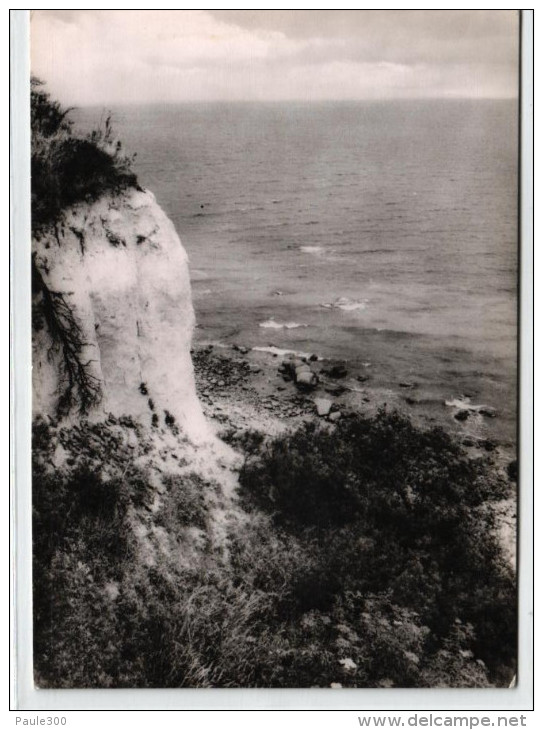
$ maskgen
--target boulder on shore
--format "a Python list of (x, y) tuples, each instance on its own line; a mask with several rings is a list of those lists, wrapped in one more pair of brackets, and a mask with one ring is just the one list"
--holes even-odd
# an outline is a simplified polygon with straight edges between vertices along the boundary
[(297, 386), (303, 388), (315, 388), (318, 384), (318, 379), (316, 375), (309, 370), (307, 371), (303, 371), (296, 375), (295, 381)]
[(319, 380), (317, 375), (313, 372), (305, 359), (293, 359), (284, 360), (279, 367), (279, 371), (285, 380), (293, 380), (296, 385), (302, 389), (314, 389), (318, 384)]
[(328, 416), (331, 410), (333, 403), (331, 400), (323, 398), (316, 398), (314, 401), (317, 413), (321, 417)]

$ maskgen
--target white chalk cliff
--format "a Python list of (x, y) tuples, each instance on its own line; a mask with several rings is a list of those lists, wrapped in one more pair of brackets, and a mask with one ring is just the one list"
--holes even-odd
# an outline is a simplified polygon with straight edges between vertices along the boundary
[[(195, 442), (208, 441), (211, 433), (197, 398), (190, 349), (194, 320), (187, 256), (173, 225), (148, 191), (131, 190), (119, 195), (107, 195), (93, 203), (81, 203), (66, 211), (63, 222), (33, 243), (34, 263), (45, 287), (66, 304), (78, 327), (83, 344), (78, 358), (96, 387), (97, 397), (84, 416), (90, 420), (100, 420), (107, 416), (129, 416), (145, 425), (174, 423), (183, 435)], [(57, 418), (63, 391), (63, 351), (51, 336), (50, 327), (33, 327), (33, 416)], [(77, 418), (77, 393), (64, 418)]]

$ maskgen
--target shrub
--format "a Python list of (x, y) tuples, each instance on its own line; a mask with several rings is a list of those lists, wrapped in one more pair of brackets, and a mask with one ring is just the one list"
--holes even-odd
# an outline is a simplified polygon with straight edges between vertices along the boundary
[(312, 421), (293, 434), (274, 439), (248, 459), (241, 474), (241, 492), (246, 504), (258, 506), (269, 512), (274, 512), (281, 523), (323, 527), (343, 525), (358, 521), (370, 512), (372, 521), (424, 538), (427, 534), (421, 532), (421, 522), (435, 525), (434, 520), (440, 518), (436, 530), (452, 529), (447, 520), (457, 520), (457, 510), (477, 507), (487, 499), (502, 496), (506, 487), (502, 479), (491, 478), (485, 462), (470, 460), (457, 444), (440, 429), (425, 431), (415, 428), (408, 419), (398, 414), (382, 411), (374, 418), (357, 417), (341, 423), (333, 434)]
[(162, 506), (157, 515), (157, 524), (164, 526), (173, 534), (177, 534), (182, 527), (194, 526), (204, 530), (206, 526), (207, 508), (205, 500), (205, 485), (202, 479), (195, 474), (180, 476), (171, 475), (164, 477), (163, 484), (165, 489), (162, 500)]
[(73, 131), (73, 126), (69, 118), (70, 109), (64, 109), (41, 88), (43, 83), (33, 77), (31, 81), (31, 187), (32, 229), (33, 235), (39, 235), (41, 230), (59, 222), (66, 207), (82, 201), (94, 201), (107, 191), (120, 192), (130, 187), (137, 187), (137, 179), (131, 168), (132, 159), (123, 154), (121, 142), (114, 142), (110, 116), (106, 119), (104, 129), (95, 130), (87, 137), (77, 136)]
[(299, 610), (320, 609), (342, 600), (346, 590), (363, 596), (388, 594), (391, 603), (418, 612), (439, 646), (448, 636), (456, 619), (474, 626), (470, 649), (486, 663), (496, 678), (515, 663), (516, 601), (514, 576), (502, 557), (494, 535), (493, 515), (487, 501), (505, 496), (505, 481), (493, 472), (486, 461), (470, 460), (458, 445), (440, 429), (420, 430), (399, 414), (382, 411), (374, 418), (357, 417), (341, 423), (334, 433), (310, 423), (293, 434), (276, 438), (262, 447), (260, 454), (249, 456), (239, 478), (243, 504), (268, 511), (277, 525), (296, 536), (318, 560), (314, 578), (308, 573)]
[[(76, 444), (84, 444), (73, 469), (51, 473), (46, 467), (55, 448), (51, 430), (41, 421), (34, 429), (34, 562), (35, 662), (38, 685), (48, 687), (312, 687), (339, 683), (346, 687), (406, 687), (507, 685), (514, 670), (516, 625), (514, 580), (495, 543), (487, 500), (503, 490), (480, 462), (471, 462), (443, 432), (422, 432), (395, 414), (382, 413), (372, 419), (354, 419), (333, 433), (308, 426), (268, 443), (248, 438), (249, 453), (242, 475), (242, 498), (251, 511), (221, 524), (228, 531), (227, 556), (210, 551), (211, 541), (188, 543), (190, 564), (183, 560), (185, 544), (179, 537), (210, 529), (205, 490), (211, 488), (194, 474), (164, 476), (161, 488), (152, 487), (145, 473), (132, 464), (118, 477), (106, 477), (83, 432)], [(316, 464), (326, 463), (336, 495), (351, 494), (352, 511), (337, 509), (323, 485), (314, 495), (301, 467), (317, 474)], [(136, 523), (147, 535), (159, 534), (154, 557), (149, 542), (137, 542), (133, 528)], [(310, 512), (305, 512), (300, 494), (291, 499), (287, 489), (296, 485), (310, 502)], [(326, 519), (317, 498), (327, 499), (334, 518)], [(102, 425), (97, 431), (110, 443)], [(108, 474), (122, 473), (109, 465)]]

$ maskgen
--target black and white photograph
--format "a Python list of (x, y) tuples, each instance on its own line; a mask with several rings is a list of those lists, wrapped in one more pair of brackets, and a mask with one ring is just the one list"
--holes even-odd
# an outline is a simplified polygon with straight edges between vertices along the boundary
[(518, 676), (518, 579), (519, 379), (520, 12), (516, 10), (32, 10), (30, 14), (32, 393), (32, 657), (34, 686), (39, 689), (328, 689), (360, 689), (515, 688)]

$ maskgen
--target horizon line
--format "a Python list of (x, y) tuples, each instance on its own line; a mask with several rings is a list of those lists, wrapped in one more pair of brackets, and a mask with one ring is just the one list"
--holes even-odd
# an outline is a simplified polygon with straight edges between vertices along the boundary
[(519, 95), (512, 96), (479, 97), (467, 96), (397, 97), (360, 98), (329, 99), (296, 99), (292, 98), (278, 99), (191, 99), (169, 100), (137, 101), (109, 101), (86, 103), (69, 102), (77, 108), (92, 108), (111, 105), (133, 106), (156, 105), (169, 106), (183, 104), (284, 104), (288, 103), (305, 104), (379, 103), (396, 102), (443, 102), (456, 101), (479, 102), (505, 101), (518, 102)]

